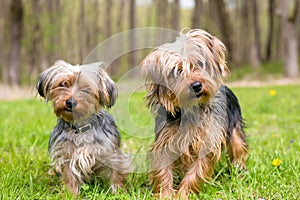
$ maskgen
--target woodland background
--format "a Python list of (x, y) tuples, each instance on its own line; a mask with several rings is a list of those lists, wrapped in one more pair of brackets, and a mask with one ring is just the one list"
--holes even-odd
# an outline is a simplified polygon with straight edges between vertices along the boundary
[[(135, 28), (150, 27), (162, 27), (179, 31), (183, 28), (200, 28), (204, 29), (220, 38), (226, 44), (228, 51), (228, 59), (231, 69), (250, 67), (257, 69), (262, 68), (266, 64), (270, 66), (280, 65), (283, 76), (290, 78), (297, 78), (299, 73), (300, 19), (300, 0), (163, 0), (22, 0), (0, 0), (0, 83), (17, 86), (32, 84), (40, 72), (50, 66), (58, 59), (63, 59), (74, 64), (81, 63), (85, 56), (102, 41), (117, 33)], [(120, 66), (119, 70), (111, 70), (111, 76), (117, 79), (121, 71), (128, 70), (142, 59), (144, 55), (133, 52), (117, 60), (114, 64)], [(124, 41), (124, 44), (120, 44), (120, 48), (124, 45), (131, 41)]]

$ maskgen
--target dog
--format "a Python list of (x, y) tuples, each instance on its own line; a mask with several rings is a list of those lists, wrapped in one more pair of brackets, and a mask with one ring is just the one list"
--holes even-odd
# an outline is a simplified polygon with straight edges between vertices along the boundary
[(244, 124), (238, 99), (230, 89), (222, 83), (230, 71), (226, 64), (225, 57), (226, 49), (224, 44), (217, 38), (205, 31), (200, 29), (189, 30), (186, 34), (181, 32), (174, 42), (164, 44), (154, 49), (141, 63), (142, 71), (145, 77), (146, 97), (146, 103), (155, 117), (155, 141), (151, 146), (149, 154), (150, 162), (150, 182), (153, 186), (153, 192), (161, 197), (171, 198), (175, 196), (186, 197), (192, 192), (196, 194), (200, 192), (200, 184), (209, 181), (213, 173), (215, 163), (220, 159), (222, 149), (226, 148), (233, 165), (242, 169), (246, 169), (246, 163), (248, 148), (244, 131)]
[(50, 156), (57, 173), (61, 174), (62, 180), (72, 193), (76, 195), (78, 194), (83, 183), (99, 178), (104, 179), (110, 179), (113, 193), (119, 188), (123, 186), (125, 179), (130, 170), (130, 160), (129, 156), (123, 153), (120, 148), (120, 134), (111, 115), (104, 111), (104, 108), (109, 108), (114, 105), (118, 94), (116, 86), (112, 80), (101, 67), (101, 63), (86, 65), (72, 65), (64, 61), (59, 60), (51, 67), (42, 72), (39, 77), (36, 86), (39, 95), (49, 101), (53, 103), (54, 112), (58, 118), (56, 126), (52, 132), (48, 143)]

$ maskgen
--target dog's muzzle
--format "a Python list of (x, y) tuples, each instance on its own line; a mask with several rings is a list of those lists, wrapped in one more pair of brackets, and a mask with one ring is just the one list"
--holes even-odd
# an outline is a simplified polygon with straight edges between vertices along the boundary
[(77, 104), (77, 101), (75, 99), (71, 98), (69, 99), (67, 99), (65, 103), (66, 103), (66, 107), (70, 109), (75, 108)]

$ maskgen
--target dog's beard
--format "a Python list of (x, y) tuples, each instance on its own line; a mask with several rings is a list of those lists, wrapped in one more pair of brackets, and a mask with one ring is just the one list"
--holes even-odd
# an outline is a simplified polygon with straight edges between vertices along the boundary
[(98, 106), (96, 106), (100, 104), (95, 104), (89, 101), (83, 101), (78, 103), (75, 108), (70, 108), (65, 106), (65, 103), (60, 103), (58, 102), (52, 106), (54, 106), (54, 111), (57, 117), (60, 118), (61, 118), (68, 122), (78, 123), (83, 122), (89, 118), (93, 115), (97, 113), (101, 108)]
[[(217, 92), (219, 88), (219, 85), (213, 80), (195, 76), (187, 79), (183, 78), (177, 82), (176, 82), (172, 88), (172, 91), (175, 95), (178, 100), (179, 107), (181, 108), (185, 108), (187, 109), (197, 105), (206, 105), (210, 103), (210, 102)], [(201, 84), (201, 89), (198, 91), (194, 91), (191, 87), (191, 85), (195, 82), (199, 82), (197, 83)]]

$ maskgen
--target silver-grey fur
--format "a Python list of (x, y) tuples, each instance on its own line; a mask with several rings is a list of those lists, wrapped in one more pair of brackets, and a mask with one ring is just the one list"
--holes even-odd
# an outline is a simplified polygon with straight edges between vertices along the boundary
[(63, 170), (68, 166), (72, 173), (69, 178), (74, 180), (78, 185), (73, 188), (79, 190), (80, 185), (95, 178), (100, 178), (111, 179), (113, 192), (120, 186), (120, 176), (125, 178), (130, 168), (130, 157), (121, 152), (120, 147), (120, 135), (113, 119), (109, 114), (104, 111), (100, 111), (97, 115), (92, 116), (89, 120), (89, 123), (92, 124), (92, 128), (86, 133), (75, 133), (78, 131), (62, 119), (58, 119), (58, 122), (51, 134), (49, 142), (49, 152), (54, 165), (58, 172), (63, 173)]
[(117, 97), (117, 90), (116, 85), (101, 67), (101, 63), (86, 65), (72, 65), (63, 61), (57, 61), (54, 65), (43, 72), (38, 79), (36, 87), (40, 96), (53, 103), (54, 112), (58, 118), (57, 124), (51, 134), (49, 141), (49, 151), (52, 162), (56, 170), (61, 176), (63, 181), (73, 194), (78, 194), (82, 184), (96, 178), (108, 178), (111, 182), (113, 192), (124, 184), (126, 176), (131, 170), (131, 158), (120, 150), (120, 134), (114, 121), (113, 117), (103, 110), (105, 107), (109, 108), (114, 105)]

